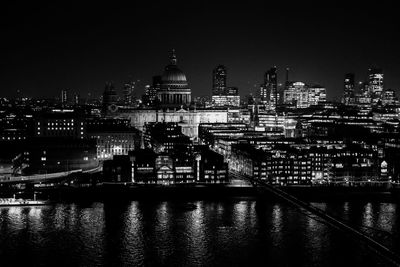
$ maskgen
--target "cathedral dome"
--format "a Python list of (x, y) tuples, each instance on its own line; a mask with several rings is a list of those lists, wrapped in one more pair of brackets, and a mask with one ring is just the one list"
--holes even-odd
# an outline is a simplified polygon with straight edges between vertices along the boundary
[(181, 83), (185, 83), (187, 82), (185, 74), (175, 65), (168, 65), (165, 69), (165, 70), (162, 76), (162, 82), (170, 83), (174, 83), (176, 82)]
[(159, 99), (162, 107), (173, 108), (178, 108), (184, 106), (188, 106), (191, 102), (191, 91), (188, 85), (187, 80), (185, 75), (177, 66), (177, 60), (174, 49), (172, 50), (170, 56), (170, 64), (166, 66), (163, 74), (161, 77), (161, 82), (160, 87), (157, 93)]

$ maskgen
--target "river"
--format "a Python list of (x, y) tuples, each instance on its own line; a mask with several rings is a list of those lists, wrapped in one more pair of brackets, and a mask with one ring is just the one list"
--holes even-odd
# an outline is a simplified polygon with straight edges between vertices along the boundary
[[(26, 207), (0, 207), (0, 266), (198, 266), (361, 266), (387, 266), (387, 262), (359, 241), (354, 240), (328, 225), (311, 214), (283, 202), (250, 198), (232, 198), (223, 200), (191, 201), (178, 200), (158, 201), (141, 200), (135, 201), (78, 202), (60, 203), (46, 206)], [(354, 225), (369, 232), (395, 251), (400, 251), (400, 219), (398, 205), (394, 203), (346, 202), (336, 203), (313, 203), (318, 207), (324, 209)]]

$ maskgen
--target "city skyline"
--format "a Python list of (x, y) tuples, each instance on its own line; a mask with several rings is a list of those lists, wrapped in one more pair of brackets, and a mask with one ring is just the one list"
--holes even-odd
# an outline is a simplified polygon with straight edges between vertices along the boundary
[(1, 266), (85, 266), (400, 266), (400, 26), (394, 1), (321, 3), (315, 0), (262, 2), (250, 1), (153, 1), (118, 3), (59, 2), (50, 4), (13, 2), (3, 5), (0, 21), (3, 48), (0, 52), (0, 244)]
[(278, 68), (278, 82), (283, 84), (285, 77), (285, 68), (290, 67), (290, 80), (321, 84), (327, 88), (329, 100), (339, 100), (343, 91), (343, 78), (345, 73), (355, 73), (355, 82), (367, 80), (369, 67), (381, 67), (385, 74), (385, 88), (398, 91), (400, 80), (397, 74), (400, 70), (397, 62), (399, 38), (395, 33), (398, 28), (393, 11), (385, 2), (373, 7), (352, 5), (343, 6), (339, 3), (329, 8), (310, 2), (303, 5), (289, 5), (285, 8), (279, 5), (250, 4), (243, 7), (237, 4), (217, 3), (209, 10), (210, 2), (195, 6), (181, 3), (175, 5), (163, 4), (148, 5), (142, 4), (131, 7), (104, 6), (98, 5), (94, 7), (84, 6), (34, 6), (35, 15), (30, 14), (29, 7), (19, 8), (10, 6), (3, 22), (6, 40), (3, 59), (2, 96), (15, 96), (17, 90), (30, 97), (51, 97), (59, 95), (60, 90), (68, 89), (72, 92), (78, 92), (83, 96), (88, 93), (101, 94), (107, 81), (113, 81), (119, 93), (130, 78), (143, 81), (142, 87), (136, 94), (140, 97), (146, 84), (150, 84), (153, 76), (161, 73), (167, 61), (165, 55), (170, 49), (175, 48), (179, 58), (179, 65), (185, 73), (194, 96), (212, 95), (212, 69), (221, 64), (227, 66), (229, 83), (238, 87), (241, 95), (256, 94), (265, 72), (273, 66)]

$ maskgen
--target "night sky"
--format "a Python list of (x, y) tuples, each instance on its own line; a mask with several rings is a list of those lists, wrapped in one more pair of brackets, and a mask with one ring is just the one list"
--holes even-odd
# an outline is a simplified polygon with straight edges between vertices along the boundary
[[(287, 1), (280, 4), (257, 3), (250, 1), (242, 1), (238, 4), (208, 1), (166, 1), (162, 4), (157, 3), (124, 5), (110, 2), (102, 5), (100, 1), (85, 5), (66, 2), (62, 4), (42, 6), (36, 4), (26, 5), (21, 2), (1, 8), (1, 85), (0, 96), (14, 96), (18, 88), (24, 95), (34, 97), (57, 97), (61, 89), (68, 89), (84, 96), (89, 92), (98, 95), (102, 92), (106, 81), (113, 81), (120, 92), (122, 83), (130, 79), (142, 81), (142, 85), (149, 84), (153, 75), (161, 74), (168, 61), (168, 51), (175, 47), (178, 58), (178, 65), (186, 74), (194, 96), (211, 94), (211, 72), (216, 65), (223, 64), (228, 67), (228, 86), (238, 86), (241, 95), (256, 92), (266, 70), (275, 64), (278, 68), (279, 82), (284, 82), (286, 66), (291, 68), (290, 79), (326, 85), (329, 99), (339, 98), (342, 93), (344, 72), (355, 72), (357, 81), (366, 79), (368, 67), (375, 66), (385, 69), (385, 88), (400, 89), (400, 26), (397, 7), (390, 1), (377, 1), (373, 4), (351, 4), (339, 2), (329, 5), (311, 1), (295, 5)], [(143, 89), (139, 89), (137, 95), (143, 94)]]

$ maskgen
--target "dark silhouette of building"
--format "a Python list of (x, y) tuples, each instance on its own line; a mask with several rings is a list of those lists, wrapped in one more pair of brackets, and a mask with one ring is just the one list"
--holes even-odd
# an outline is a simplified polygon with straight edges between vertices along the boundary
[(103, 95), (103, 102), (102, 111), (104, 116), (107, 116), (113, 113), (118, 109), (117, 106), (118, 97), (115, 89), (112, 83), (111, 82), (107, 82), (105, 86), (105, 89)]
[(112, 160), (108, 160), (104, 161), (103, 166), (103, 173), (104, 181), (107, 182), (111, 182), (115, 183), (122, 182), (132, 182), (132, 166), (129, 155), (115, 155)]
[(223, 65), (218, 65), (213, 71), (213, 80), (212, 95), (223, 95), (225, 94), (225, 90), (227, 86), (227, 70), (225, 66)]

